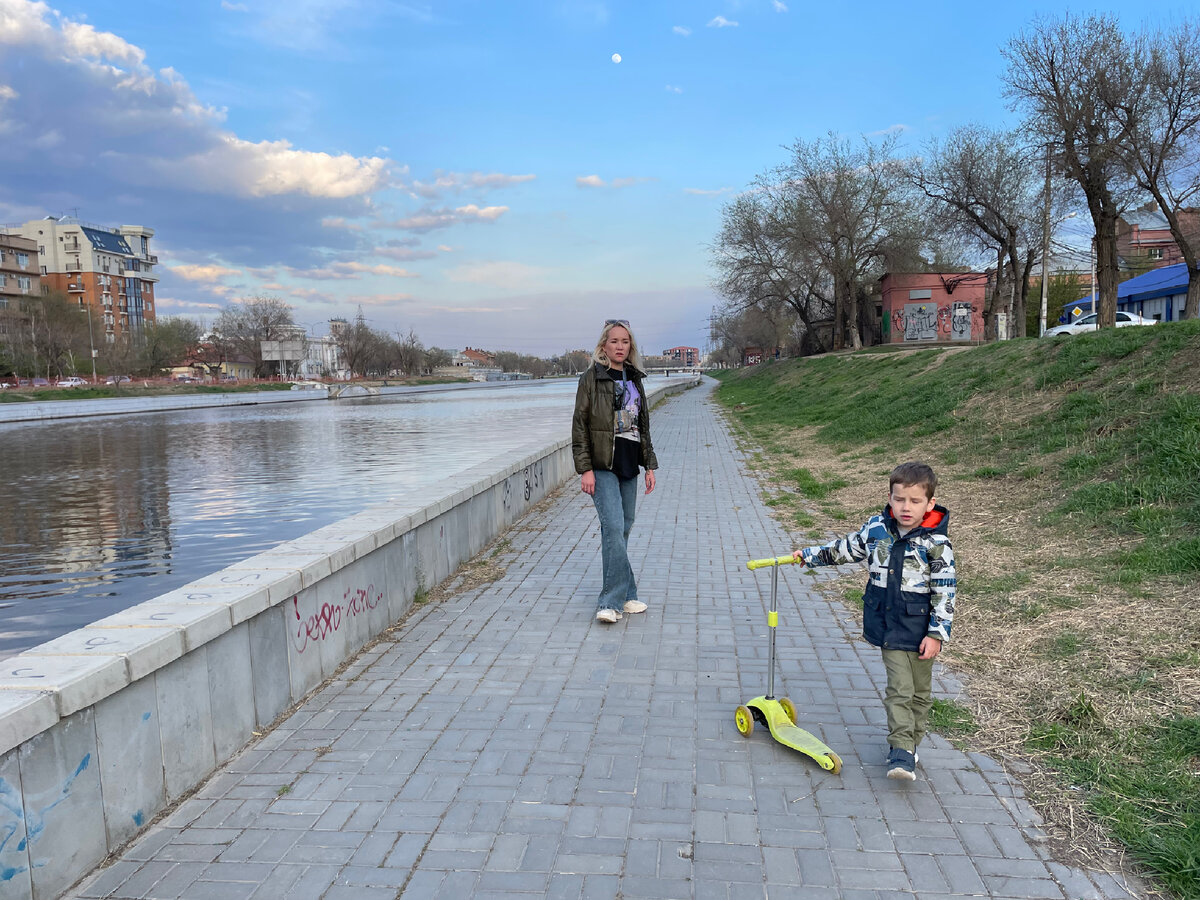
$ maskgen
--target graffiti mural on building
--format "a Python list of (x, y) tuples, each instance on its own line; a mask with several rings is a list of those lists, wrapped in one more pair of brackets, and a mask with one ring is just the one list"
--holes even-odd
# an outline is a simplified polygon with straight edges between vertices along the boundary
[(968, 340), (972, 338), (971, 328), (973, 309), (971, 302), (953, 302), (950, 323), (950, 332), (952, 340)]
[(903, 310), (895, 309), (888, 323), (892, 327), (884, 329), (885, 340), (888, 339), (888, 330), (903, 334), (904, 341), (970, 340), (972, 336), (972, 318), (975, 310), (971, 302), (956, 302), (943, 306), (937, 306), (928, 302), (906, 304)]
[(904, 304), (904, 310), (895, 310), (893, 314), (895, 330), (903, 333), (905, 341), (932, 341), (937, 339), (937, 311), (935, 306), (930, 302)]
[(291, 597), (296, 621), (292, 633), (293, 643), (298, 653), (303, 653), (310, 643), (324, 640), (340, 629), (344, 620), (360, 615), (376, 608), (383, 598), (382, 592), (377, 592), (373, 584), (363, 588), (350, 588), (345, 591), (341, 603), (323, 603), (317, 612), (307, 617), (301, 616), (297, 596)]

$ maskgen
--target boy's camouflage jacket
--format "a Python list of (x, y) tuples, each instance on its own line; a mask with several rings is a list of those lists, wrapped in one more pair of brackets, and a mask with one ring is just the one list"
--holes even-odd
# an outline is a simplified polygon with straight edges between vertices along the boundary
[(919, 525), (903, 537), (899, 536), (896, 522), (889, 507), (867, 521), (860, 530), (822, 546), (810, 547), (801, 551), (806, 566), (838, 565), (868, 559), (869, 573), (864, 595), (864, 638), (877, 647), (917, 652), (921, 640), (927, 635), (942, 641), (949, 640), (956, 595), (956, 576), (953, 550), (948, 535), (949, 511), (941, 505), (936, 505)]

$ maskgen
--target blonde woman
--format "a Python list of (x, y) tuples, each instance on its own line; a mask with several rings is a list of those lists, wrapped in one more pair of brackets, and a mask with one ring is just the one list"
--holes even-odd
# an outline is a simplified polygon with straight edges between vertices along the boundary
[(572, 446), (575, 469), (581, 477), (581, 490), (592, 497), (600, 522), (603, 580), (595, 617), (600, 623), (616, 623), (624, 613), (643, 613), (648, 606), (638, 598), (634, 575), (627, 555), (628, 539), (635, 517), (639, 468), (645, 468), (645, 493), (654, 491), (657, 463), (650, 436), (649, 409), (643, 385), (645, 375), (637, 366), (641, 362), (628, 320), (611, 319), (606, 322), (592, 356), (593, 364), (579, 379), (572, 428)]

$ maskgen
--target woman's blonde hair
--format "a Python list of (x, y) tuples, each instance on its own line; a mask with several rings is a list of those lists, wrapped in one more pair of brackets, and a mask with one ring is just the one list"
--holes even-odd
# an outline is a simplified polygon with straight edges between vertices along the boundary
[(593, 361), (606, 366), (609, 365), (609, 360), (603, 348), (613, 328), (620, 327), (628, 332), (630, 339), (630, 351), (626, 361), (640, 370), (643, 368), (636, 339), (627, 320), (607, 320), (592, 355)]

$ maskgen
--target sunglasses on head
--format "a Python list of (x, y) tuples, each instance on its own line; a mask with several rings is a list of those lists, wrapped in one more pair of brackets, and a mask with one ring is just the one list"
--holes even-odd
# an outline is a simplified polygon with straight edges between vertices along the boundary
[(624, 319), (608, 319), (604, 321), (606, 326), (618, 325), (627, 328), (629, 327), (629, 321)]

